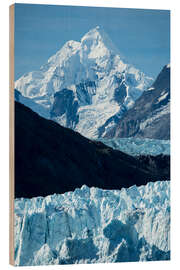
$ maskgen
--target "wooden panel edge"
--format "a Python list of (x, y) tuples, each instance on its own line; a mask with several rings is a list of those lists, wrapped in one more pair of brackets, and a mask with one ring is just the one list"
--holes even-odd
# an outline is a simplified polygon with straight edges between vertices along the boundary
[(15, 10), (15, 6), (14, 4), (9, 7), (9, 152), (9, 204), (9, 263), (14, 266), (14, 24)]

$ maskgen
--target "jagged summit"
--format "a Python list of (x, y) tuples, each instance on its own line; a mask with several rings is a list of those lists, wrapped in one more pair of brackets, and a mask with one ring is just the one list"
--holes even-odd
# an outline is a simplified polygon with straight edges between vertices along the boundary
[(23, 76), (15, 82), (15, 88), (20, 91), (22, 95), (43, 106), (48, 111), (47, 115), (50, 115), (52, 119), (62, 125), (76, 130), (87, 137), (96, 138), (101, 135), (101, 128), (110, 118), (114, 117), (121, 118), (124, 112), (133, 106), (134, 102), (148, 86), (152, 84), (152, 79), (148, 77), (142, 72), (131, 65), (127, 64), (122, 57), (111, 40), (101, 26), (97, 26), (85, 34), (82, 38), (80, 42), (71, 40), (66, 42), (62, 48), (55, 54), (41, 67), (39, 71), (33, 71)]
[[(52, 63), (53, 64), (57, 58), (61, 58), (65, 59), (66, 58), (71, 56), (76, 53), (80, 55), (82, 61), (81, 62), (84, 60), (83, 57), (86, 53), (90, 58), (100, 58), (100, 57), (112, 54), (118, 54), (119, 52), (118, 50), (113, 43), (102, 27), (98, 26), (89, 31), (82, 37), (80, 42), (72, 40), (67, 41), (61, 49), (57, 51), (57, 53), (48, 59), (48, 63)], [(62, 60), (58, 59), (59, 64)]]
[(112, 41), (104, 30), (103, 27), (97, 26), (96, 27), (92, 29), (82, 37), (81, 42), (83, 44), (88, 42), (93, 44), (91, 45), (98, 46), (100, 42), (101, 43), (109, 49), (111, 53), (118, 54), (119, 52), (115, 45), (114, 45)]
[(104, 30), (101, 26), (97, 26), (91, 29), (87, 32), (86, 33), (81, 39), (81, 41), (84, 39), (86, 39), (86, 37), (91, 36), (91, 37), (94, 36), (92, 37), (97, 38), (97, 36), (102, 36), (103, 35), (105, 31)]

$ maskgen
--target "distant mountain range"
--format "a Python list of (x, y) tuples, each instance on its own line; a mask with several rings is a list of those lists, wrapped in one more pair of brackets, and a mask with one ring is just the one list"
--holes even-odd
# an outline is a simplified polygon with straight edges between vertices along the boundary
[(101, 27), (96, 27), (83, 36), (80, 42), (71, 40), (66, 43), (56, 54), (49, 58), (48, 62), (41, 67), (39, 71), (34, 71), (24, 75), (15, 82), (15, 86), (17, 93), (21, 93), (18, 101), (31, 108), (40, 115), (53, 120), (66, 127), (76, 130), (86, 137), (93, 138), (105, 137), (118, 123), (126, 111), (133, 107), (135, 102), (149, 86), (153, 83), (153, 79), (147, 76), (142, 72), (131, 65), (127, 64), (108, 36)]
[(107, 189), (120, 189), (123, 187), (129, 187), (133, 185), (143, 185), (150, 181), (170, 180), (169, 163), (169, 156), (162, 155), (154, 156), (148, 156), (133, 157), (120, 151), (114, 150), (100, 142), (89, 140), (73, 130), (63, 127), (53, 121), (41, 117), (30, 109), (17, 101), (15, 104), (15, 197), (28, 197), (44, 196), (56, 193), (63, 193), (67, 191), (71, 191), (85, 184), (90, 187), (94, 186)]

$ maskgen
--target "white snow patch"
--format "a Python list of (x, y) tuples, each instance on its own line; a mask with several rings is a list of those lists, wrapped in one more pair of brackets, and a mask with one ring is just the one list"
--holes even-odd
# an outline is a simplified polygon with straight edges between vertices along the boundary
[(151, 91), (156, 89), (153, 87), (151, 87), (147, 89), (147, 91)]
[(158, 98), (158, 102), (162, 101), (163, 100), (167, 97), (169, 93), (168, 92), (162, 95)]

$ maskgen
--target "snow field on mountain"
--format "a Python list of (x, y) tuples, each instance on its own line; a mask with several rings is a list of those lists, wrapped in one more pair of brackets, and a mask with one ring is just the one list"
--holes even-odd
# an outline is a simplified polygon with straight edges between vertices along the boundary
[(104, 124), (107, 119), (111, 116), (113, 116), (116, 111), (117, 114), (119, 110), (119, 106), (116, 103), (112, 104), (114, 103), (109, 104), (109, 102), (105, 103), (102, 103), (97, 105), (91, 106), (93, 105), (85, 106), (82, 107), (78, 110), (79, 114), (79, 122), (76, 127), (75, 130), (79, 132), (84, 136), (86, 137), (93, 138), (97, 138), (98, 136), (98, 127)]
[(154, 182), (150, 182), (145, 186), (138, 187), (134, 186), (127, 189), (115, 190), (104, 190), (94, 187), (90, 188), (84, 185), (81, 189), (77, 188), (74, 192), (69, 192), (62, 194), (56, 194), (45, 197), (38, 197), (30, 199), (15, 199), (15, 265), (22, 265), (64, 264), (79, 263), (86, 263), (109, 262), (158, 260), (166, 260), (170, 258), (170, 181)]

